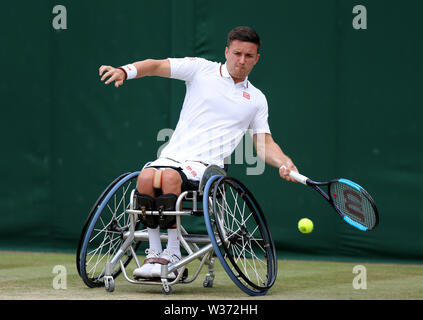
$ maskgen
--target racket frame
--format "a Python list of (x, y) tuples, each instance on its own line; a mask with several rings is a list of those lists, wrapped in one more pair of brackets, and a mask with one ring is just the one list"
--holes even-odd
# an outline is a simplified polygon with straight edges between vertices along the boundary
[[(324, 197), (340, 216), (344, 221), (356, 228), (362, 231), (369, 231), (375, 229), (379, 222), (379, 216), (377, 208), (374, 201), (368, 192), (363, 188), (359, 185), (354, 182), (344, 178), (335, 179), (328, 181), (324, 182), (320, 182), (314, 181), (307, 177), (291, 170), (290, 177), (303, 184), (311, 187)], [(352, 219), (343, 213), (337, 206), (333, 200), (333, 198), (329, 195), (330, 185), (337, 182), (344, 183), (354, 188), (362, 194), (370, 203), (374, 211), (376, 220), (374, 225), (372, 228), (368, 228), (357, 222)], [(321, 187), (327, 186), (328, 190), (327, 194)]]

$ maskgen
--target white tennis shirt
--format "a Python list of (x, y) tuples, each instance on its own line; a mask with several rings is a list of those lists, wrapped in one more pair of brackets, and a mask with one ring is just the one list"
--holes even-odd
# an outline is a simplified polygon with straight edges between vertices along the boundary
[(201, 58), (169, 58), (171, 73), (171, 78), (186, 81), (186, 95), (177, 125), (169, 142), (162, 150), (160, 157), (166, 157), (180, 161), (193, 160), (200, 161), (210, 164), (224, 165), (224, 159), (231, 155), (248, 129), (252, 130), (252, 134), (261, 133), (270, 133), (268, 122), (268, 105), (264, 94), (246, 79), (242, 82), (235, 84), (227, 69), (225, 64), (214, 62)]

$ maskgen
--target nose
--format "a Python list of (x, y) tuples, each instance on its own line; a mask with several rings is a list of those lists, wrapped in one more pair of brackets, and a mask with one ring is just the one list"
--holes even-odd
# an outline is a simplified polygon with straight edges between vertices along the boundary
[(243, 65), (244, 63), (245, 65), (245, 56), (243, 55), (242, 54), (239, 60), (239, 63)]

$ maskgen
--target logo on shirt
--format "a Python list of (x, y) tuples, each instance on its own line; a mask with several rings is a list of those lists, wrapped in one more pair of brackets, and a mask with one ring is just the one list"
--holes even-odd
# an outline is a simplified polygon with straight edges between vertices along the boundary
[(243, 97), (249, 100), (250, 100), (250, 94), (244, 91), (243, 92)]
[(194, 171), (190, 166), (186, 166), (186, 169), (191, 172), (191, 173), (195, 178), (197, 175), (196, 171)]

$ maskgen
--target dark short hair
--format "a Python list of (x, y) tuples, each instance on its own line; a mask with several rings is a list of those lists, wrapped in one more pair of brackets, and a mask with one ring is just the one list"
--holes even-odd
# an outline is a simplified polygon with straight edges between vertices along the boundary
[(230, 31), (228, 35), (227, 42), (227, 47), (229, 47), (232, 41), (236, 40), (255, 43), (257, 46), (257, 53), (259, 50), (261, 45), (261, 41), (259, 36), (255, 30), (249, 27), (245, 26), (238, 26)]

